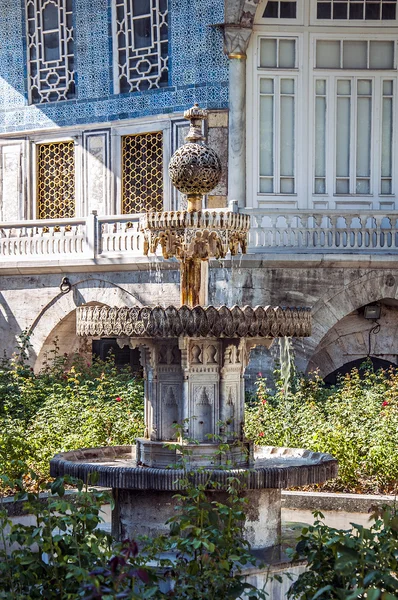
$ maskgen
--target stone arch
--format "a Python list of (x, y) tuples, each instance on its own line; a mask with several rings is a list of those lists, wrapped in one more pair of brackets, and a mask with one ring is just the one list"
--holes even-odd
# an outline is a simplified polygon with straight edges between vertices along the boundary
[[(343, 359), (344, 353), (341, 348), (342, 340), (342, 330), (349, 320), (358, 319), (358, 309), (372, 302), (380, 302), (389, 299), (393, 301), (398, 300), (398, 277), (391, 273), (371, 271), (331, 296), (325, 296), (318, 301), (312, 309), (313, 320), (312, 337), (306, 340), (304, 352), (306, 358), (300, 366), (308, 371), (319, 367), (324, 377), (344, 363), (339, 364)], [(360, 331), (367, 332), (371, 326), (364, 319), (360, 324)], [(390, 352), (386, 352), (382, 354), (387, 357)], [(332, 349), (334, 357), (329, 356)]]
[(72, 285), (71, 290), (67, 293), (60, 293), (49, 303), (43, 308), (30, 327), (31, 335), (31, 341), (33, 353), (37, 358), (34, 366), (36, 371), (43, 365), (44, 353), (53, 346), (54, 339), (62, 335), (67, 336), (71, 345), (75, 350), (79, 347), (75, 331), (75, 311), (77, 307), (86, 304), (96, 304), (119, 307), (126, 306), (142, 305), (136, 297), (117, 285), (101, 278), (84, 280)]

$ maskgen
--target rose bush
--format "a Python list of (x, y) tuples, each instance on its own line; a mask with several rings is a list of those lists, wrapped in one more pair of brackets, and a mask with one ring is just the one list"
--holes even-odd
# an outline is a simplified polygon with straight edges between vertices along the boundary
[(270, 391), (264, 378), (259, 378), (257, 384), (257, 395), (249, 399), (246, 414), (246, 435), (260, 445), (290, 446), (331, 453), (339, 462), (339, 479), (325, 485), (328, 489), (343, 491), (362, 491), (372, 493), (396, 493), (398, 489), (398, 371), (393, 369), (374, 371), (369, 363), (361, 376), (356, 368), (343, 377), (335, 387), (327, 387), (317, 373), (309, 377), (295, 376), (287, 393), (281, 381), (277, 382), (275, 390)]

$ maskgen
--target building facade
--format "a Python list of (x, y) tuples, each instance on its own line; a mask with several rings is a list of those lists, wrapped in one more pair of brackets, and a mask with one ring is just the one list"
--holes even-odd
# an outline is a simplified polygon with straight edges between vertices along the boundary
[[(121, 306), (178, 303), (178, 265), (144, 257), (138, 226), (139, 215), (149, 210), (176, 210), (185, 203), (170, 184), (166, 167), (173, 152), (183, 142), (187, 127), (182, 113), (196, 101), (210, 112), (205, 132), (209, 144), (219, 153), (224, 171), (220, 184), (204, 200), (204, 208), (238, 210), (252, 215), (249, 252), (245, 257), (213, 262), (210, 274), (210, 301), (214, 303), (309, 305), (314, 309), (313, 337), (296, 347), (297, 364), (302, 371), (318, 368), (324, 378), (369, 355), (382, 364), (398, 363), (398, 203), (397, 73), (398, 11), (396, 0), (277, 0), (0, 0), (0, 302), (0, 324), (3, 348), (10, 354), (21, 331), (31, 331), (31, 363), (39, 369), (56, 338), (61, 352), (76, 350), (91, 353), (91, 341), (75, 338), (75, 308), (85, 302)], [(272, 369), (272, 357), (254, 355), (252, 371)]]

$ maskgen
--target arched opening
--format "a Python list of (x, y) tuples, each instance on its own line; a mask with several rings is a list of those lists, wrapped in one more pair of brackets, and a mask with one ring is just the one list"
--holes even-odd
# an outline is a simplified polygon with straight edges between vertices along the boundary
[(349, 362), (343, 365), (325, 377), (324, 382), (328, 385), (337, 385), (339, 378), (351, 372), (353, 368), (357, 368), (361, 378), (363, 377), (367, 369), (366, 363), (371, 362), (375, 371), (382, 369), (389, 369), (390, 367), (397, 368), (397, 365), (387, 360), (376, 357), (365, 357), (358, 359)]

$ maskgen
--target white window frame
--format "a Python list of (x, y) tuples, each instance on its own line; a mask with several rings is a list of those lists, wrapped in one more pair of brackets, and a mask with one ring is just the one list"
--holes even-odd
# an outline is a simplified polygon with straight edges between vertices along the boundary
[[(256, 28), (248, 52), (248, 64), (254, 65), (252, 69), (248, 69), (247, 76), (247, 89), (251, 91), (247, 96), (247, 140), (252, 140), (247, 146), (247, 173), (250, 174), (247, 180), (247, 206), (297, 208), (298, 198), (304, 198), (302, 171), (304, 162), (303, 156), (297, 154), (297, 142), (303, 134), (303, 119), (298, 119), (301, 113), (303, 84), (302, 75), (302, 63), (306, 50), (303, 46), (303, 36), (299, 33), (294, 34), (273, 32), (265, 35), (262, 29)], [(259, 193), (260, 174), (259, 163), (260, 158), (259, 151), (259, 111), (260, 93), (259, 83), (261, 78), (275, 78), (273, 77), (295, 79), (295, 135), (294, 166), (295, 192), (291, 194), (279, 193)], [(259, 68), (260, 48), (260, 40), (265, 38), (272, 39), (296, 39), (296, 63), (295, 68)], [(279, 176), (279, 166), (274, 152), (274, 181)]]
[[(313, 115), (311, 125), (312, 129), (309, 161), (310, 171), (308, 175), (309, 193), (314, 203), (325, 202), (329, 204), (334, 203), (335, 207), (348, 208), (354, 208), (356, 204), (364, 208), (374, 208), (379, 197), (381, 201), (395, 203), (397, 195), (398, 184), (396, 175), (398, 167), (396, 146), (398, 142), (397, 104), (398, 84), (398, 71), (385, 69), (376, 70), (370, 69), (327, 69), (315, 68), (316, 60), (316, 41), (325, 39), (336, 40), (359, 40), (364, 41), (364, 36), (346, 34), (326, 34), (318, 33), (310, 34), (310, 57), (309, 114)], [(371, 161), (370, 194), (354, 193), (356, 175), (354, 171), (355, 162), (352, 158), (356, 152), (354, 135), (351, 137), (350, 162), (350, 194), (336, 194), (335, 190), (336, 172), (335, 158), (336, 154), (336, 81), (343, 79), (355, 80), (360, 79), (372, 80), (372, 91), (371, 136), (372, 142)], [(326, 124), (326, 194), (314, 194), (315, 172), (315, 82), (318, 79), (326, 80), (326, 95), (327, 101)], [(394, 84), (393, 107), (392, 174), (392, 194), (381, 194), (381, 177), (382, 85), (382, 80), (393, 80)], [(385, 34), (371, 34), (366, 36), (366, 40), (385, 41)], [(398, 42), (397, 32), (395, 36), (391, 35), (391, 40)], [(395, 65), (397, 60), (398, 49), (396, 44), (395, 53)], [(356, 107), (351, 114), (356, 114)]]
[(318, 26), (350, 27), (354, 27), (377, 28), (381, 27), (386, 28), (392, 28), (397, 26), (398, 22), (398, 4), (396, 11), (396, 20), (372, 20), (358, 19), (354, 20), (348, 19), (317, 19), (317, 0), (310, 0), (311, 5), (310, 16), (310, 25)]

